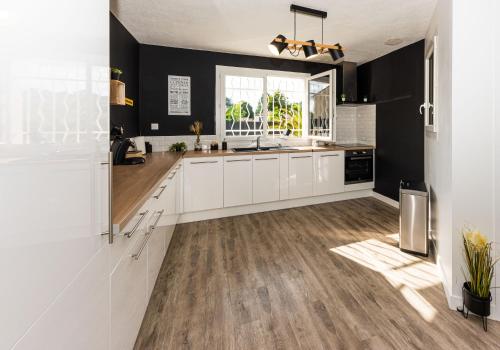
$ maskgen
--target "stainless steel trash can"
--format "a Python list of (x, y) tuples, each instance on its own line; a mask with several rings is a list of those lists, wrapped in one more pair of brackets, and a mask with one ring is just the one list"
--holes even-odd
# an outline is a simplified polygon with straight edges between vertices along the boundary
[(399, 244), (400, 250), (427, 256), (429, 247), (428, 230), (428, 200), (429, 196), (427, 188), (424, 182), (405, 181), (401, 179), (399, 196), (400, 210), (400, 229)]

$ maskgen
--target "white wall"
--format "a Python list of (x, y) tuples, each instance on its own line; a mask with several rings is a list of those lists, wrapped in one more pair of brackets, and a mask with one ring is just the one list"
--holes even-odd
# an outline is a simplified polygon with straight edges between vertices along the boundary
[(452, 33), (452, 0), (439, 0), (437, 4), (426, 38), (426, 52), (434, 36), (438, 35), (438, 47), (436, 52), (437, 60), (439, 111), (437, 111), (439, 118), (439, 133), (425, 132), (425, 181), (429, 185), (431, 193), (431, 236), (436, 240), (437, 252), (437, 261), (442, 273), (444, 289), (447, 295), (452, 295), (452, 216), (451, 212), (452, 194), (451, 182), (452, 174), (452, 143)]
[[(437, 237), (439, 265), (442, 271), (449, 305), (453, 308), (461, 303), (461, 287), (464, 280), (461, 267), (463, 262), (460, 231), (465, 227), (478, 228), (493, 241), (500, 242), (500, 215), (498, 211), (500, 200), (499, 188), (500, 172), (500, 128), (495, 119), (500, 113), (496, 103), (500, 98), (500, 75), (495, 67), (495, 58), (500, 58), (500, 26), (495, 17), (500, 7), (494, 0), (471, 1), (439, 1), (427, 37), (429, 42), (434, 34), (438, 34), (438, 68), (439, 132), (435, 134), (427, 132), (425, 136), (426, 158), (426, 180), (431, 186), (433, 198), (433, 234)], [(496, 294), (492, 306), (492, 317), (500, 320), (500, 310), (494, 307), (499, 294)]]

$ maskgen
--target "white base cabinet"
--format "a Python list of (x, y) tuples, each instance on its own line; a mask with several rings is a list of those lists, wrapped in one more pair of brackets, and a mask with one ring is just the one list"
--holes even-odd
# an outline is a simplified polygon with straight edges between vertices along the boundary
[(253, 194), (253, 204), (276, 201), (280, 200), (280, 163), (279, 154), (253, 155), (253, 170), (252, 174)]
[(190, 212), (221, 208), (223, 207), (223, 157), (203, 157), (199, 158), (188, 158), (184, 159), (184, 212)]
[(344, 151), (331, 151), (327, 152), (313, 152), (314, 174), (314, 182), (313, 189), (314, 195), (324, 195), (343, 192), (344, 190)]
[(224, 207), (228, 207), (252, 204), (252, 156), (229, 156), (224, 158)]
[(308, 197), (313, 195), (313, 152), (304, 152), (302, 153), (289, 153), (289, 199)]

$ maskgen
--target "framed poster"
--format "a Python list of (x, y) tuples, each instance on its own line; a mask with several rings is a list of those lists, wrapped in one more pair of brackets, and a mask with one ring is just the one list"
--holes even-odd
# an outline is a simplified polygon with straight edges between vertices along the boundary
[(191, 116), (191, 109), (190, 76), (182, 76), (168, 75), (168, 115), (178, 115)]

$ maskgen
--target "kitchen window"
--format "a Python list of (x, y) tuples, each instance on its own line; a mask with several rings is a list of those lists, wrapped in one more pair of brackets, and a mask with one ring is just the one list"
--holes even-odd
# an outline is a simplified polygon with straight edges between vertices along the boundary
[(229, 67), (218, 66), (217, 70), (218, 96), (218, 120), (222, 137), (227, 138), (253, 138), (257, 136), (280, 137), (287, 134), (289, 129), (290, 137), (304, 137), (306, 133), (303, 128), (307, 125), (307, 115), (303, 112), (307, 110), (306, 89), (306, 80), (309, 74)]

